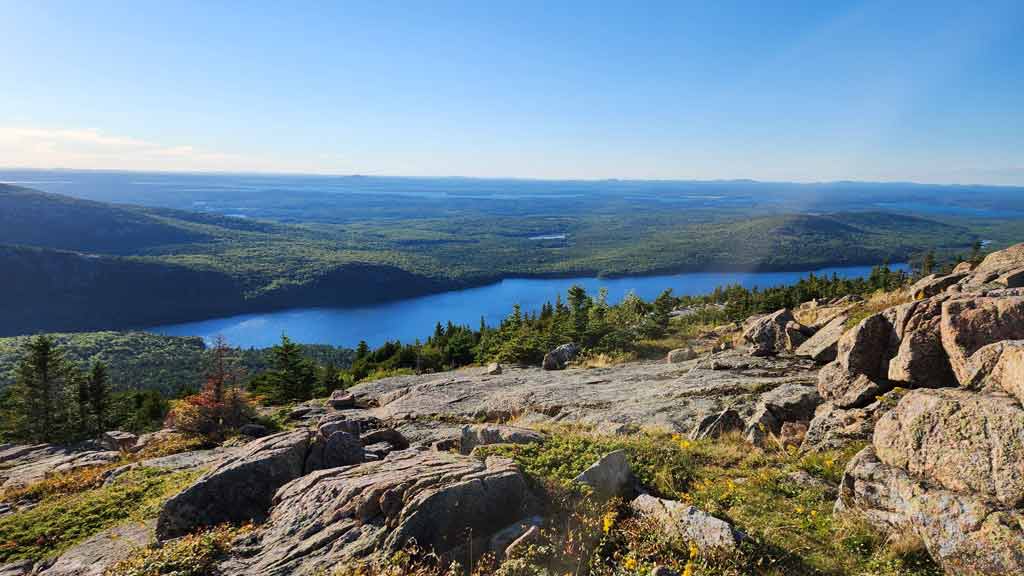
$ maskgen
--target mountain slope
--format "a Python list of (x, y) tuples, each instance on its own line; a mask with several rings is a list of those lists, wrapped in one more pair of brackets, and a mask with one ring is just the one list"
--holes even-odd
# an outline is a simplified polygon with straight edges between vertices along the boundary
[(0, 184), (0, 244), (21, 245), (86, 252), (135, 253), (156, 246), (193, 243), (210, 239), (206, 235), (164, 222), (147, 214), (140, 209), (107, 204), (41, 192), (26, 188)]

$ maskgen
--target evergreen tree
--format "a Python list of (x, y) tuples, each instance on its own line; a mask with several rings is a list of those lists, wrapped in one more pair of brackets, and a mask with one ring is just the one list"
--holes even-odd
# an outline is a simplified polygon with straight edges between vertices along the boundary
[(653, 311), (647, 331), (649, 337), (659, 338), (665, 335), (668, 328), (671, 316), (669, 315), (675, 306), (675, 299), (672, 295), (672, 288), (664, 290), (653, 302)]
[(572, 317), (574, 333), (573, 339), (577, 341), (581, 341), (587, 330), (587, 326), (589, 319), (589, 309), (591, 302), (584, 288), (578, 285), (573, 285), (568, 291), (567, 296)]
[(975, 241), (972, 245), (971, 255), (969, 261), (975, 264), (981, 263), (982, 258), (982, 251), (983, 245), (981, 241)]
[(319, 375), (318, 389), (326, 396), (341, 386), (340, 373), (334, 362), (329, 362), (321, 368)]
[(926, 276), (932, 274), (934, 270), (935, 266), (935, 255), (933, 251), (928, 251), (930, 252), (926, 253), (923, 259), (921, 267), (921, 275)]
[(361, 340), (358, 344), (356, 350), (356, 361), (367, 357), (370, 352), (368, 344), (365, 340)]
[(65, 360), (61, 352), (55, 345), (53, 339), (47, 336), (39, 336), (30, 340), (26, 346), (25, 354), (16, 369), (16, 379), (11, 392), (13, 411), (11, 421), (7, 423), (10, 435), (19, 440), (31, 442), (57, 442), (71, 439), (76, 433), (73, 413), (68, 409), (75, 404), (76, 380), (75, 371)]
[(86, 392), (85, 396), (88, 412), (95, 426), (95, 431), (100, 434), (107, 429), (110, 393), (106, 364), (96, 360), (92, 366), (88, 376), (84, 381)]
[(316, 379), (315, 368), (311, 362), (302, 355), (301, 348), (286, 336), (282, 335), (280, 344), (272, 348), (273, 368), (268, 375), (268, 379), (272, 387), (275, 399), (281, 402), (307, 400), (311, 398)]

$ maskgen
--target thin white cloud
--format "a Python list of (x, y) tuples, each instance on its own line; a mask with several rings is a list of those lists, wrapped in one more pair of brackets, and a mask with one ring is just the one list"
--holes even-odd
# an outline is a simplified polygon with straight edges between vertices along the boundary
[(190, 145), (169, 145), (126, 136), (108, 134), (96, 129), (79, 129), (0, 126), (0, 162), (6, 165), (45, 168), (55, 167), (74, 168), (111, 168), (157, 170), (259, 170), (259, 160), (241, 155), (206, 150)]

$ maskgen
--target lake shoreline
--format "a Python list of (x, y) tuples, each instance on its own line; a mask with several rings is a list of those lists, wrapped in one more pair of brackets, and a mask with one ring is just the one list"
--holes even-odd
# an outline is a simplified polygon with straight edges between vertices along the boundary
[[(678, 266), (647, 270), (634, 273), (573, 271), (569, 272), (546, 272), (500, 275), (484, 275), (455, 279), (442, 279), (416, 275), (402, 270), (429, 287), (418, 290), (414, 289), (397, 295), (384, 295), (378, 298), (328, 302), (320, 299), (321, 294), (311, 294), (318, 297), (305, 302), (292, 298), (287, 294), (265, 295), (243, 301), (236, 305), (206, 314), (182, 314), (143, 324), (133, 323), (129, 325), (104, 327), (84, 330), (63, 330), (70, 332), (85, 332), (97, 330), (126, 331), (145, 331), (154, 326), (175, 325), (215, 320), (221, 318), (255, 314), (268, 314), (301, 308), (318, 309), (356, 309), (416, 298), (496, 285), (509, 280), (537, 280), (592, 279), (604, 280), (639, 279), (686, 274), (767, 273), (809, 273), (824, 269), (881, 265), (876, 262), (847, 262), (824, 262), (812, 265), (719, 264), (712, 266)], [(338, 293), (327, 288), (326, 294)], [(298, 287), (307, 290), (311, 287)]]
[[(350, 306), (315, 305), (285, 307), (269, 311), (256, 311), (185, 322), (172, 322), (133, 329), (169, 335), (197, 335), (209, 339), (222, 333), (232, 344), (247, 347), (271, 346), (284, 333), (298, 342), (353, 346), (360, 340), (367, 340), (372, 346), (394, 339), (405, 341), (428, 337), (436, 323), (450, 322), (476, 327), (482, 318), (489, 325), (497, 325), (517, 303), (527, 312), (538, 310), (546, 302), (552, 302), (574, 284), (578, 284), (594, 295), (602, 287), (609, 290), (609, 302), (616, 302), (632, 291), (648, 301), (667, 288), (672, 288), (676, 294), (699, 295), (709, 293), (718, 287), (734, 284), (761, 288), (791, 284), (813, 273), (851, 277), (867, 276), (873, 266), (842, 266), (796, 271), (769, 271), (685, 272), (673, 274), (596, 277), (535, 275), (504, 278), (495, 282), (410, 297)], [(906, 264), (893, 264), (894, 268), (906, 270)]]

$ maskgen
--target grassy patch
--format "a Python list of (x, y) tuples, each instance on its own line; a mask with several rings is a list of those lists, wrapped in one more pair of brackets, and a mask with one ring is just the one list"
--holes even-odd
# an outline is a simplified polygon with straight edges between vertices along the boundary
[[(756, 450), (734, 435), (714, 441), (691, 441), (676, 435), (648, 433), (624, 437), (597, 436), (581, 429), (553, 428), (547, 440), (537, 444), (489, 447), (484, 453), (505, 455), (516, 460), (533, 481), (547, 491), (549, 512), (544, 541), (521, 558), (511, 560), (500, 570), (509, 574), (532, 574), (537, 568), (553, 573), (604, 575), (648, 574), (655, 565), (666, 565), (691, 576), (790, 575), (825, 575), (930, 576), (942, 573), (919, 547), (890, 542), (857, 518), (832, 516), (833, 497), (828, 488), (838, 482), (846, 463), (861, 446), (840, 451), (803, 455), (788, 450)], [(633, 517), (621, 503), (587, 507), (571, 496), (571, 479), (606, 452), (618, 449), (626, 450), (636, 474), (647, 490), (660, 496), (692, 504), (713, 515), (728, 520), (753, 538), (730, 555), (695, 549), (688, 542), (673, 541), (646, 519)], [(822, 482), (798, 485), (789, 476), (801, 470)]]
[(41, 480), (25, 486), (19, 486), (7, 489), (0, 493), (0, 502), (37, 501), (47, 498), (71, 495), (102, 486), (106, 473), (116, 468), (147, 459), (166, 456), (207, 447), (201, 438), (178, 434), (174, 434), (152, 442), (139, 452), (131, 453), (122, 453), (121, 459), (115, 462), (95, 466), (83, 467), (48, 475)]
[(890, 292), (878, 291), (871, 295), (863, 302), (851, 309), (848, 314), (848, 318), (845, 324), (845, 329), (848, 330), (854, 327), (866, 318), (889, 308), (912, 301), (912, 295), (906, 290), (898, 290)]
[(230, 551), (231, 541), (240, 534), (250, 529), (248, 526), (238, 528), (230, 526), (220, 526), (191, 534), (159, 546), (142, 548), (128, 558), (107, 569), (103, 576), (159, 576), (163, 575), (186, 576), (208, 576), (216, 573), (216, 563)]
[(91, 486), (81, 491), (63, 492), (58, 490), (41, 493), (41, 499), (36, 506), (0, 518), (0, 563), (24, 559), (40, 559), (54, 555), (100, 531), (128, 520), (151, 518), (155, 516), (163, 502), (196, 478), (199, 472), (170, 472), (154, 469), (140, 468), (126, 473), (109, 486)]

